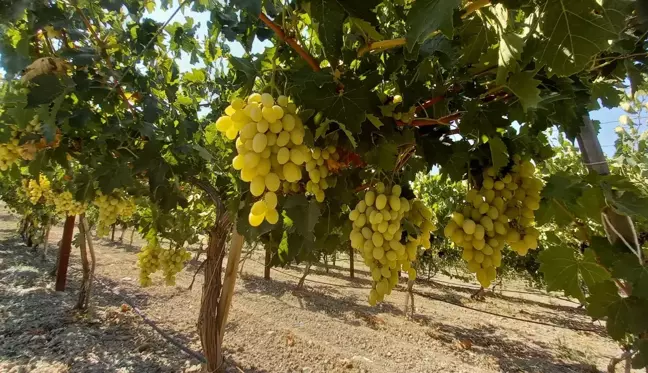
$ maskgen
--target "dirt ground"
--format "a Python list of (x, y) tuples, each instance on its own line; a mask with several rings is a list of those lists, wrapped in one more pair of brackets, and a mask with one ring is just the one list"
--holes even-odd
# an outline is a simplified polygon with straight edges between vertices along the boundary
[[(378, 307), (371, 307), (365, 302), (370, 282), (366, 267), (357, 262), (356, 279), (350, 279), (346, 261), (338, 260), (328, 273), (320, 266), (314, 268), (304, 289), (295, 290), (302, 268), (293, 267), (272, 271), (272, 281), (263, 280), (262, 252), (256, 252), (245, 264), (243, 277), (238, 280), (224, 343), (228, 372), (570, 372), (604, 372), (610, 358), (620, 353), (618, 346), (605, 335), (604, 326), (599, 322), (593, 323), (575, 303), (529, 289), (520, 284), (505, 283), (503, 293), (478, 301), (469, 299), (475, 286), (437, 276), (434, 283), (416, 283), (415, 318), (402, 314), (406, 296), (404, 283)], [(49, 255), (43, 261), (42, 250), (35, 251), (23, 245), (16, 235), (17, 219), (2, 208), (0, 212), (0, 372), (193, 372), (199, 370), (199, 362), (163, 339), (131, 311), (121, 312), (120, 307), (125, 300), (139, 308), (162, 329), (186, 346), (201, 351), (195, 325), (200, 303), (202, 276), (198, 275), (193, 290), (187, 290), (197, 266), (193, 263), (180, 273), (175, 287), (165, 287), (161, 278), (156, 276), (154, 287), (141, 288), (137, 281), (136, 254), (143, 243), (139, 238), (131, 245), (96, 238), (98, 283), (93, 294), (94, 315), (86, 316), (73, 311), (80, 282), (79, 249), (73, 249), (66, 293), (54, 292), (51, 271), (56, 261), (55, 245), (61, 238), (61, 226), (52, 230)]]

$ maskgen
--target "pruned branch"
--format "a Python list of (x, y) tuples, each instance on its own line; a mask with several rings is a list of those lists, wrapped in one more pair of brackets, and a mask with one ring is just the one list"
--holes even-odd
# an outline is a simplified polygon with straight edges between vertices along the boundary
[(264, 13), (259, 14), (259, 19), (271, 29), (273, 30), (279, 39), (285, 42), (289, 45), (308, 63), (312, 70), (316, 72), (320, 71), (319, 63), (305, 50), (298, 44), (296, 40), (292, 38), (287, 36), (280, 26), (267, 17)]

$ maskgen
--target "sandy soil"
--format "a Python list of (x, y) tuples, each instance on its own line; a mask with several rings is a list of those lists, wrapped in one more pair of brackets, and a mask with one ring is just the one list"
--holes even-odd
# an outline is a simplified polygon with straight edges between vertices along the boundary
[[(243, 277), (238, 281), (225, 339), (227, 372), (603, 372), (610, 358), (619, 354), (619, 347), (605, 335), (604, 326), (598, 322), (593, 323), (575, 303), (528, 288), (518, 283), (504, 283), (504, 293), (488, 296), (485, 301), (470, 300), (475, 284), (463, 284), (438, 275), (433, 283), (416, 283), (416, 316), (410, 319), (402, 312), (406, 297), (404, 283), (380, 306), (370, 307), (365, 300), (370, 282), (366, 267), (356, 262), (356, 279), (349, 278), (348, 261), (338, 260), (328, 273), (320, 265), (312, 270), (303, 289), (295, 289), (302, 269), (296, 266), (272, 271), (272, 281), (263, 280), (262, 252), (255, 252), (245, 264)], [(195, 327), (203, 276), (198, 275), (193, 290), (187, 290), (197, 266), (194, 262), (179, 274), (176, 287), (165, 287), (157, 276), (155, 286), (143, 289), (137, 283), (136, 254), (143, 242), (137, 238), (133, 245), (96, 239), (98, 284), (93, 297), (94, 313), (88, 316), (72, 311), (79, 287), (80, 269), (78, 249), (73, 248), (67, 292), (53, 292), (53, 279), (49, 274), (56, 260), (54, 247), (61, 237), (61, 226), (52, 230), (49, 255), (43, 261), (41, 252), (26, 247), (16, 238), (17, 219), (2, 208), (0, 212), (0, 372), (191, 372), (200, 369), (197, 361), (163, 339), (131, 311), (122, 312), (120, 306), (126, 301), (138, 307), (164, 330), (186, 346), (200, 352), (200, 344)]]

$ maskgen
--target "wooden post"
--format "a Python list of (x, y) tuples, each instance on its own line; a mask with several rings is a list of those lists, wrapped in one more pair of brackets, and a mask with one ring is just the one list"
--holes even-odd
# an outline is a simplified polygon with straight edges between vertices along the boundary
[(68, 216), (65, 222), (61, 246), (59, 252), (58, 268), (55, 286), (55, 291), (64, 291), (66, 286), (66, 279), (72, 240), (75, 220), (75, 216)]
[[(608, 206), (602, 210), (603, 226), (609, 241), (614, 244), (620, 240), (631, 250), (636, 254), (640, 262), (642, 262), (642, 253), (632, 219), (628, 215), (621, 214)], [(590, 119), (589, 115), (584, 115), (580, 133), (577, 138), (583, 161), (586, 167), (590, 170), (600, 175), (609, 175), (610, 172), (608, 164), (603, 152), (594, 127)]]
[(271, 249), (269, 245), (270, 244), (266, 244), (265, 249), (265, 258), (264, 275), (264, 279), (269, 280), (271, 279), (270, 275), (271, 267)]
[(354, 250), (350, 245), (349, 248), (349, 252), (350, 270), (350, 278), (354, 279)]

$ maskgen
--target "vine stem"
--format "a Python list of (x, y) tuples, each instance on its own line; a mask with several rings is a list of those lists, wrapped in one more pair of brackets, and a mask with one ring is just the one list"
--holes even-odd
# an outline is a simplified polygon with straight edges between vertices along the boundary
[[(112, 71), (114, 71), (114, 68), (109, 56), (107, 55), (105, 43), (101, 40), (95, 30), (90, 23), (89, 19), (85, 15), (74, 1), (72, 4), (76, 11), (80, 16), (84, 24), (93, 37), (96, 41), (102, 52), (101, 54), (105, 61), (108, 68)], [(114, 77), (115, 81), (115, 86), (120, 96), (127, 106), (133, 115), (133, 116), (137, 116), (136, 112), (134, 108), (126, 96), (126, 95), (118, 81), (116, 77)]]
[[(379, 50), (384, 50), (402, 46), (406, 44), (406, 38), (403, 37), (389, 40), (377, 41), (366, 45), (360, 48), (357, 53), (358, 57), (362, 57), (366, 53)], [(475, 0), (465, 7), (461, 18), (464, 19), (481, 8), (491, 5), (491, 0)], [(441, 32), (437, 30), (428, 35), (428, 37), (433, 37)]]
[(446, 125), (453, 121), (459, 119), (463, 113), (458, 112), (436, 119), (430, 118), (426, 118), (416, 119), (409, 123), (405, 123), (399, 120), (396, 122), (398, 126), (406, 126), (421, 127), (431, 125)]
[(285, 42), (293, 48), (309, 65), (313, 71), (317, 72), (321, 70), (317, 61), (305, 50), (299, 45), (295, 39), (288, 37), (280, 26), (270, 19), (263, 13), (259, 13), (259, 19), (271, 29), (273, 30), (279, 39)]

